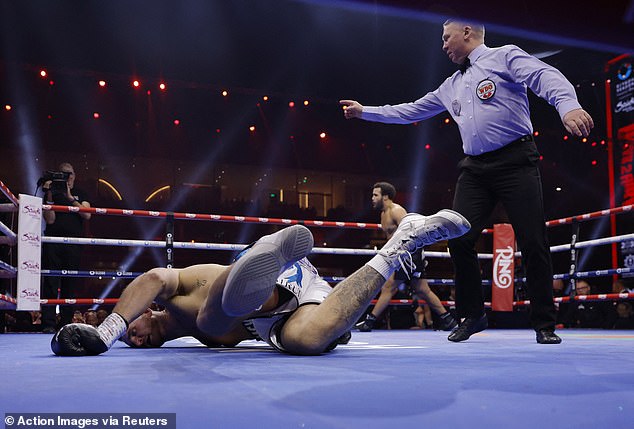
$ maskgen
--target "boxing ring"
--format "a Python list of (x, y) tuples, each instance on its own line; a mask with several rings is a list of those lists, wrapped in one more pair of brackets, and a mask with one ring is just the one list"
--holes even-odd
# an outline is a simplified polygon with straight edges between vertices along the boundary
[[(350, 343), (318, 357), (299, 357), (278, 353), (262, 342), (246, 341), (233, 348), (206, 348), (189, 336), (172, 341), (157, 349), (132, 349), (119, 342), (103, 356), (57, 357), (50, 352), (50, 335), (10, 333), (0, 335), (0, 354), (4, 361), (0, 408), (4, 413), (175, 413), (176, 428), (223, 427), (250, 428), (373, 428), (448, 425), (453, 428), (509, 427), (520, 428), (627, 428), (634, 422), (634, 331), (559, 329), (563, 343), (555, 346), (536, 344), (532, 329), (489, 329), (460, 344), (447, 341), (446, 331), (380, 330), (367, 333), (354, 332)], [(310, 228), (379, 228), (376, 224), (309, 221), (92, 208), (83, 210), (96, 215), (141, 216), (179, 220), (231, 221), (286, 225), (302, 223)], [(67, 245), (165, 247), (168, 264), (172, 249), (211, 250), (241, 250), (246, 244), (227, 244), (179, 242), (168, 232), (164, 241), (86, 238), (42, 237), (43, 242), (59, 242)], [(42, 271), (42, 275), (132, 278), (140, 273), (120, 271), (87, 270)], [(630, 273), (627, 267), (578, 272), (572, 269), (554, 276), (565, 280)], [(621, 236), (552, 246), (553, 253), (633, 239), (632, 233)], [(628, 206), (550, 222), (559, 225), (621, 213), (631, 216), (632, 206)], [(312, 253), (373, 256), (375, 249), (316, 248)], [(117, 300), (86, 297), (82, 299), (41, 301), (44, 305), (67, 304), (114, 304)], [(559, 301), (633, 299), (634, 293), (563, 297)], [(18, 201), (0, 181), (0, 188), (9, 202), (2, 207), (5, 212)], [(3, 261), (0, 268), (3, 277), (14, 277), (18, 269)], [(19, 240), (5, 224), (0, 226), (7, 245)], [(15, 303), (14, 297), (3, 295), (1, 308), (10, 309)], [(427, 258), (448, 258), (447, 252), (426, 252)], [(451, 279), (429, 279), (430, 284), (451, 284)], [(412, 305), (408, 300), (393, 300), (392, 305)], [(64, 206), (43, 206), (53, 210), (70, 210)], [(488, 253), (479, 255), (484, 260), (494, 257)], [(514, 306), (524, 306), (528, 302), (517, 300)], [(333, 284), (343, 278), (327, 278)]]

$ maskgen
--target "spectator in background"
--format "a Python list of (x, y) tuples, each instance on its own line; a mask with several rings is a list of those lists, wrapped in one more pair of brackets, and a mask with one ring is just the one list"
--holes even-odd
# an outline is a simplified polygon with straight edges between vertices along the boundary
[[(608, 321), (605, 326), (610, 329), (630, 329), (634, 328), (632, 320), (632, 306), (631, 302), (625, 301), (613, 301), (604, 303), (604, 305), (607, 309), (607, 317)], [(632, 290), (628, 287), (623, 279), (619, 278), (612, 283), (612, 288), (611, 293), (617, 294), (626, 293), (632, 293)]]
[[(66, 183), (61, 185), (47, 180), (43, 185), (45, 203), (50, 204), (80, 207), (90, 207), (87, 195), (84, 191), (75, 187), (75, 172), (73, 166), (67, 162), (59, 164), (58, 171), (69, 174)], [(47, 225), (43, 235), (61, 237), (79, 237), (83, 235), (84, 223), (92, 216), (88, 213), (66, 213), (50, 211), (44, 211), (43, 216)], [(42, 258), (42, 267), (46, 269), (59, 270), (59, 269), (76, 270), (80, 268), (82, 246), (46, 243), (43, 247)], [(42, 298), (54, 299), (61, 298), (75, 298), (78, 279), (71, 277), (44, 277), (42, 285)], [(55, 306), (42, 306), (42, 333), (55, 333), (56, 321)], [(73, 316), (73, 309), (69, 306), (60, 306), (60, 326), (70, 323)]]
[(612, 287), (612, 293), (633, 293), (632, 289), (627, 286), (623, 279), (620, 278), (613, 282)]
[(616, 318), (609, 327), (612, 329), (634, 329), (634, 311), (631, 303), (627, 301), (621, 301), (616, 304)]
[(71, 323), (86, 323), (83, 314), (78, 310), (74, 311), (70, 324)]
[(109, 314), (109, 313), (107, 310), (103, 309), (98, 309), (96, 313), (97, 314), (98, 324), (100, 324), (106, 319)]
[[(562, 322), (566, 328), (604, 328), (607, 321), (605, 311), (600, 302), (582, 301), (572, 301), (569, 305), (565, 313), (562, 318)], [(576, 283), (576, 296), (593, 295), (593, 287), (585, 280), (578, 280)]]
[(96, 327), (97, 326), (99, 325), (98, 317), (97, 316), (97, 312), (94, 310), (89, 310), (85, 311), (83, 316), (86, 324), (88, 324)]
[(554, 279), (553, 282), (553, 293), (554, 297), (563, 297), (566, 286), (563, 279)]

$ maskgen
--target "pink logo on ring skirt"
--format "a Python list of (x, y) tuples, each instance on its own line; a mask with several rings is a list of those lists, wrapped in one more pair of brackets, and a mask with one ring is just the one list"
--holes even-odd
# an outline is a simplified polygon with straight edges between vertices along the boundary
[(38, 290), (34, 288), (27, 288), (21, 291), (20, 292), (20, 298), (31, 298), (31, 297), (35, 298), (39, 298), (39, 290)]
[(35, 274), (39, 273), (40, 269), (40, 265), (38, 262), (31, 260), (26, 260), (28, 261), (23, 261), (20, 267), (21, 270), (24, 270)]
[(29, 205), (25, 205), (23, 208), (23, 213), (27, 214), (31, 216), (39, 216), (41, 213), (39, 208)]
[(39, 235), (38, 234), (26, 232), (27, 233), (23, 233), (22, 237), (22, 241), (27, 242), (31, 244), (38, 244), (40, 239)]

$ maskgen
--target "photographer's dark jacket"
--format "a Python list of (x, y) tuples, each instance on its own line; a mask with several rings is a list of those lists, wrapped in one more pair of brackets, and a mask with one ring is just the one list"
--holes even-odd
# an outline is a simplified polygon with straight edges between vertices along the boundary
[[(83, 235), (83, 220), (78, 213), (72, 213), (56, 212), (55, 215), (56, 218), (54, 223), (46, 225), (45, 234), (46, 236), (79, 237)], [(81, 203), (87, 200), (87, 193), (78, 188), (74, 188), (70, 191), (77, 201)], [(68, 200), (65, 194), (53, 195), (53, 203), (57, 205), (72, 205)]]

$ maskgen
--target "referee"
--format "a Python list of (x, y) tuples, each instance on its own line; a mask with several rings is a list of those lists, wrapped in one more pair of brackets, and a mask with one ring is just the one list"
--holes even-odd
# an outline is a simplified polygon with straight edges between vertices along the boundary
[(449, 20), (444, 23), (442, 36), (443, 48), (451, 61), (459, 65), (459, 70), (448, 78), (434, 91), (428, 93), (414, 102), (376, 107), (363, 106), (355, 100), (341, 100), (345, 117), (388, 123), (405, 124), (429, 118), (445, 111), (449, 112), (459, 127), (465, 156), (458, 165), (460, 172), (455, 191), (453, 209), (467, 218), (473, 228), (466, 235), (449, 241), (449, 248), (454, 265), (456, 290), (456, 306), (458, 317), (464, 319), (449, 335), (448, 340), (457, 342), (466, 340), (473, 334), (487, 328), (487, 320), (484, 309), (481, 274), (475, 244), (496, 204), (500, 201), (506, 210), (518, 241), (526, 271), (528, 291), (531, 302), (531, 325), (535, 329), (537, 342), (541, 344), (557, 344), (562, 341), (555, 333), (556, 310), (553, 303), (552, 282), (553, 271), (545, 225), (541, 179), (538, 164), (540, 156), (534, 143), (527, 93), (527, 87), (556, 108), (567, 131), (577, 136), (587, 136), (594, 125), (591, 116), (581, 108), (572, 85), (559, 71), (513, 45), (491, 48), (484, 44), (485, 28), (479, 24)]

